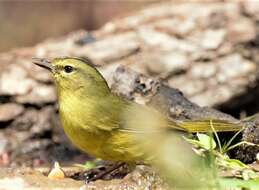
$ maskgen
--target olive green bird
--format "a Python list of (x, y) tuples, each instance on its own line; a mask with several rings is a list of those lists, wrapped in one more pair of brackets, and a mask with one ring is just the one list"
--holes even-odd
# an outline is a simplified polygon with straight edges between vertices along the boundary
[[(83, 151), (103, 160), (119, 161), (129, 163), (146, 160), (146, 154), (139, 142), (135, 139), (135, 134), (144, 135), (147, 133), (157, 133), (168, 130), (190, 132), (206, 132), (211, 131), (211, 126), (209, 120), (199, 121), (175, 122), (167, 118), (159, 112), (148, 107), (134, 103), (116, 95), (111, 92), (105, 80), (95, 67), (91, 64), (89, 60), (85, 60), (78, 58), (64, 57), (66, 58), (56, 58), (51, 61), (44, 59), (33, 58), (33, 62), (38, 65), (48, 70), (52, 73), (57, 88), (59, 104), (59, 112), (62, 125), (66, 134), (75, 146)], [(213, 126), (216, 131), (233, 131), (240, 130), (241, 126), (221, 121), (213, 120)], [(139, 126), (141, 122), (141, 114), (133, 114), (136, 110), (150, 117), (150, 123), (160, 121), (156, 124), (161, 126), (148, 130)]]

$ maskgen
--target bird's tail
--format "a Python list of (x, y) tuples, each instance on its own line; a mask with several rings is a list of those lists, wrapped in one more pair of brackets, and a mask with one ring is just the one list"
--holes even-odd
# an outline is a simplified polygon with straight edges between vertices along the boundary
[(212, 131), (221, 132), (226, 132), (237, 131), (242, 130), (243, 126), (242, 123), (232, 123), (228, 121), (220, 120), (213, 120), (215, 119), (209, 120), (209, 119), (207, 120), (203, 120), (185, 121), (181, 121), (177, 122), (177, 125), (189, 132), (191, 133), (200, 132), (214, 132)]

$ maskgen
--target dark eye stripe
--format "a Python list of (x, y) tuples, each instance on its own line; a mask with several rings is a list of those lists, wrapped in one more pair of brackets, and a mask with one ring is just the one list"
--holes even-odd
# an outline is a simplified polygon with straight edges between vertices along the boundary
[(67, 73), (71, 73), (73, 71), (73, 67), (68, 65), (64, 67), (64, 71)]

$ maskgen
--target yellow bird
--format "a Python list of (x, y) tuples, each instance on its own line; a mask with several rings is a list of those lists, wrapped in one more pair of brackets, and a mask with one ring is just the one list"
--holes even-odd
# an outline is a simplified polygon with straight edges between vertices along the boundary
[[(167, 131), (171, 130), (175, 131), (196, 132), (206, 132), (211, 131), (210, 120), (181, 122), (175, 122), (167, 118), (159, 112), (148, 107), (134, 103), (116, 95), (111, 92), (104, 78), (92, 64), (89, 60), (85, 60), (78, 58), (65, 57), (63, 58), (56, 58), (50, 61), (44, 59), (34, 58), (32, 62), (50, 71), (53, 75), (58, 94), (60, 119), (65, 132), (74, 145), (83, 151), (88, 153), (94, 156), (105, 160), (118, 161), (129, 163), (146, 160), (146, 155), (140, 142), (136, 140), (135, 135), (145, 135), (145, 133)], [(212, 125), (216, 131), (234, 131), (242, 129), (240, 125), (233, 124), (222, 121), (214, 120)], [(147, 130), (140, 126), (142, 115), (138, 113), (143, 113), (150, 118), (149, 124), (159, 121), (159, 128)], [(144, 141), (140, 141), (148, 143), (150, 139)]]

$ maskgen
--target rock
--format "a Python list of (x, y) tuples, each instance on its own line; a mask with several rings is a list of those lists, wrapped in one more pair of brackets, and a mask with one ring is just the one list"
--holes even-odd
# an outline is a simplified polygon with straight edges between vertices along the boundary
[(31, 119), (34, 119), (34, 125), (32, 125), (30, 129), (31, 135), (33, 137), (39, 136), (43, 136), (47, 133), (52, 133), (53, 124), (52, 120), (56, 117), (55, 112), (52, 107), (48, 106), (46, 106), (39, 112), (37, 112), (37, 117)]
[(209, 30), (205, 31), (202, 33), (200, 33), (200, 36), (196, 39), (195, 39), (197, 44), (201, 43), (200, 44), (200, 45), (203, 49), (208, 50), (214, 50), (218, 48), (219, 48), (220, 44), (221, 46), (224, 40), (226, 35), (226, 31), (221, 29), (217, 29), (219, 30)]
[(43, 164), (47, 164), (57, 160), (68, 163), (75, 162), (80, 163), (86, 160), (87, 156), (83, 155), (73, 147), (66, 137), (59, 123), (58, 117), (55, 110), (52, 106), (48, 105), (40, 109), (33, 108), (29, 106), (25, 112), (17, 117), (14, 121), (11, 122), (7, 130), (3, 131), (3, 136), (7, 139), (8, 143), (7, 149), (6, 151), (10, 153), (10, 157), (11, 161), (9, 164), (16, 167), (23, 166), (40, 166)]
[(174, 18), (169, 18), (171, 19), (166, 19), (157, 21), (157, 22), (158, 23), (154, 22), (154, 26), (156, 30), (167, 33), (173, 36), (185, 37), (195, 30), (195, 24), (193, 20), (191, 19), (183, 19), (185, 20)]
[(165, 190), (170, 189), (168, 185), (151, 169), (145, 166), (140, 167), (139, 165), (133, 172), (129, 174), (121, 180), (115, 179), (108, 181), (99, 180), (95, 182), (91, 182), (85, 185), (80, 189), (85, 190), (89, 189), (93, 190), (97, 190), (102, 189), (112, 190), (137, 189), (161, 190)]
[(224, 103), (222, 102), (229, 102), (236, 97), (243, 95), (257, 80), (255, 74), (257, 67), (254, 63), (250, 61), (245, 59), (237, 53), (233, 53), (214, 60), (213, 62), (208, 61), (204, 62), (196, 62), (196, 64), (193, 64), (191, 68), (187, 70), (185, 76), (178, 75), (170, 77), (168, 80), (169, 86), (179, 88), (190, 100), (202, 106), (213, 106), (219, 105)]
[(233, 90), (228, 87), (221, 84), (220, 86), (210, 86), (209, 90), (204, 91), (200, 93), (198, 94), (200, 95), (194, 95), (190, 100), (194, 102), (196, 102), (201, 106), (206, 106), (208, 105), (209, 107), (213, 105), (215, 105), (219, 102), (225, 102), (225, 101), (230, 99), (231, 97), (231, 93)]
[(259, 20), (259, 5), (257, 1), (243, 1), (242, 4), (243, 2), (244, 11), (249, 15), (253, 17), (254, 19)]
[(230, 42), (237, 43), (241, 43), (250, 41), (256, 38), (256, 27), (254, 23), (251, 19), (246, 18), (242, 18), (232, 23), (228, 26), (228, 34), (227, 38)]
[(109, 86), (110, 86), (113, 80), (113, 73), (116, 71), (119, 66), (120, 68), (120, 66), (125, 64), (125, 62), (115, 62), (115, 63), (102, 66), (103, 67), (99, 67), (97, 68), (98, 70), (106, 80)]
[(201, 45), (204, 49), (209, 50), (216, 49), (222, 44), (226, 34), (227, 33), (223, 30), (207, 30), (209, 31), (205, 31), (204, 36), (202, 37), (204, 37), (201, 43)]
[(19, 115), (9, 126), (15, 128), (15, 130), (20, 131), (29, 131), (32, 126), (36, 124), (37, 124), (39, 117), (39, 112), (34, 108), (29, 108), (25, 110), (23, 114)]
[(189, 74), (195, 78), (206, 79), (207, 79), (211, 78), (216, 75), (217, 71), (217, 69), (215, 65), (216, 64), (211, 63), (210, 65), (208, 62), (203, 63), (201, 62), (202, 63), (197, 63), (191, 68), (189, 72), (191, 73)]
[(52, 80), (52, 78), (49, 71), (46, 71), (46, 70), (39, 67), (32, 63), (32, 57), (29, 57), (29, 59), (27, 58), (20, 58), (19, 61), (19, 66), (26, 70), (26, 75), (27, 73), (28, 77), (36, 80), (40, 82), (46, 83), (50, 83)]
[(76, 41), (82, 38), (87, 32), (85, 31), (79, 30), (79, 31), (71, 33), (64, 37), (58, 39), (54, 39), (48, 40), (36, 46), (34, 52), (33, 57), (39, 57), (54, 58), (58, 56), (66, 56), (70, 55), (71, 56), (75, 56), (77, 51), (82, 48), (78, 44), (77, 46)]
[[(230, 80), (234, 80), (239, 77), (240, 78), (248, 76), (252, 74), (257, 68), (255, 64), (248, 60), (243, 59), (239, 54), (231, 54), (233, 55), (229, 55), (220, 59), (218, 65), (219, 69), (219, 73), (217, 76), (218, 81), (222, 83), (222, 82), (226, 82)], [(227, 68), (231, 68), (232, 69), (227, 69)]]
[(60, 180), (53, 180), (49, 179), (45, 176), (38, 172), (28, 169), (19, 170), (15, 169), (1, 169), (0, 178), (0, 189), (5, 190), (13, 190), (20, 189), (18, 190), (36, 189), (40, 190), (51, 189), (55, 190), (54, 189), (58, 190), (59, 189), (63, 189), (78, 190), (84, 183), (81, 181), (77, 181), (67, 178)]
[(86, 32), (82, 37), (76, 40), (75, 39), (75, 44), (82, 46), (88, 44), (92, 43), (96, 41), (95, 37), (90, 33), (88, 32)]
[(23, 113), (25, 109), (24, 108), (24, 107), (18, 104), (12, 103), (8, 103), (4, 104), (0, 104), (0, 122), (7, 122), (13, 120), (18, 116)]
[(175, 37), (169, 35), (164, 33), (162, 33), (146, 27), (141, 27), (138, 33), (139, 36), (142, 40), (145, 45), (152, 48), (159, 48), (160, 51), (181, 51), (185, 53), (191, 53), (198, 50), (197, 49), (198, 47), (194, 44), (191, 43), (184, 40), (180, 40)]
[[(113, 75), (113, 80), (110, 85), (113, 92), (117, 94), (125, 97), (131, 100), (133, 100), (141, 104), (146, 104), (154, 107), (164, 114), (169, 115), (170, 118), (180, 120), (184, 120), (188, 119), (195, 120), (203, 118), (210, 118), (221, 119), (226, 120), (232, 122), (236, 122), (238, 121), (231, 116), (207, 107), (200, 107), (186, 99), (180, 91), (174, 88), (171, 88), (161, 83), (161, 81), (146, 77), (131, 70), (124, 67), (119, 67)], [(179, 115), (179, 111), (181, 112)]]
[(246, 163), (250, 163), (254, 162), (257, 158), (257, 155), (259, 151), (259, 147), (257, 146), (259, 142), (259, 134), (258, 119), (258, 115), (252, 123), (253, 124), (247, 125), (249, 126), (245, 128), (242, 139), (243, 141), (248, 142), (255, 144), (255, 146), (246, 145), (246, 144), (243, 145), (237, 148), (233, 151), (231, 151), (232, 156)]
[(4, 190), (6, 189), (13, 190), (20, 188), (21, 189), (26, 189), (24, 188), (29, 186), (29, 184), (26, 184), (22, 178), (13, 178), (11, 179), (5, 178), (1, 180), (0, 181), (0, 188)]
[[(244, 3), (210, 3), (205, 5), (202, 3), (190, 3), (173, 4), (169, 3), (154, 5), (139, 11), (129, 16), (112, 21), (99, 30), (92, 33), (95, 42), (78, 45), (75, 43), (80, 39), (90, 34), (81, 31), (70, 34), (59, 40), (48, 41), (42, 44), (38, 45), (36, 49), (41, 49), (46, 57), (53, 57), (63, 55), (81, 56), (82, 57), (89, 55), (104, 73), (108, 63), (110, 68), (115, 68), (117, 64), (126, 65), (138, 72), (156, 77), (164, 78), (167, 83), (174, 84), (194, 100), (202, 100), (208, 98), (204, 102), (210, 102), (210, 97), (203, 96), (211, 94), (203, 92), (204, 88), (199, 84), (202, 83), (209, 87), (214, 85), (216, 81), (226, 83), (226, 88), (235, 89), (230, 95), (229, 99), (220, 100), (220, 102), (227, 101), (235, 97), (235, 92), (239, 91), (245, 94), (249, 86), (255, 86), (257, 69), (255, 66), (257, 61), (250, 57), (250, 74), (245, 76), (241, 68), (248, 66), (242, 57), (232, 61), (238, 61), (240, 69), (236, 70), (236, 74), (242, 76), (227, 81), (227, 73), (222, 74), (217, 70), (219, 65), (224, 65), (224, 70), (231, 70), (231, 63), (227, 66), (220, 63), (227, 57), (233, 54), (239, 54), (236, 48), (236, 44), (245, 43), (254, 39), (256, 24), (251, 17), (244, 15), (242, 11), (242, 7)], [(181, 76), (189, 85), (188, 80), (194, 81), (194, 85), (190, 84), (190, 89), (173, 81)], [(201, 65), (206, 65), (206, 72), (201, 71)], [(249, 29), (249, 33), (245, 31), (244, 28)], [(193, 89), (197, 86), (197, 90)]]
[(5, 95), (23, 95), (27, 93), (36, 86), (36, 82), (33, 80), (29, 78), (28, 78), (26, 70), (24, 70), (21, 66), (15, 65), (11, 65), (5, 70), (0, 75), (0, 94)]
[(66, 56), (71, 55), (69, 56), (84, 57), (89, 57), (95, 61), (95, 63), (99, 63), (101, 65), (107, 62), (115, 61), (133, 54), (139, 50), (140, 44), (136, 34), (132, 32), (130, 32), (111, 37), (104, 38), (98, 41), (95, 41), (86, 45), (77, 45), (76, 43), (78, 39), (82, 36), (81, 32), (77, 32), (77, 34), (71, 34), (67, 36), (66, 40), (61, 42), (57, 41), (54, 41), (46, 43), (46, 42), (42, 44), (37, 46), (36, 52), (36, 56), (41, 57), (48, 57), (53, 58), (59, 56)]
[(155, 51), (154, 53), (149, 56), (145, 56), (147, 57), (147, 60), (145, 64), (146, 66), (146, 68), (151, 75), (153, 74), (157, 75), (159, 74), (164, 76), (165, 74), (168, 75), (169, 73), (181, 71), (186, 70), (190, 64), (190, 60), (188, 60), (187, 56), (184, 54), (180, 52), (174, 51), (176, 52), (163, 52)]
[(9, 145), (9, 141), (8, 140), (4, 135), (3, 133), (0, 133), (0, 138), (1, 136), (0, 141), (0, 155), (2, 155), (7, 152), (7, 146)]
[(52, 103), (56, 101), (56, 92), (54, 87), (49, 85), (42, 85), (44, 84), (36, 86), (30, 91), (30, 92), (25, 95), (19, 95), (15, 97), (15, 100), (20, 103), (23, 104), (41, 105), (44, 104)]
[[(120, 67), (116, 69), (116, 74), (112, 73), (113, 74), (112, 79), (110, 82), (111, 90), (112, 88), (113, 92), (119, 95), (121, 95), (130, 99), (132, 95), (135, 88), (136, 83), (134, 82), (139, 81), (139, 76), (137, 73), (128, 70), (123, 67)], [(129, 73), (131, 74), (128, 74)]]
[[(40, 68), (37, 66), (33, 64), (31, 67), (31, 68), (28, 69), (28, 73), (29, 77), (30, 77), (38, 81), (39, 82), (47, 83), (51, 83), (52, 81), (52, 77), (49, 71), (47, 71), (44, 69)], [(27, 64), (29, 64), (28, 62)], [(32, 64), (31, 62), (30, 64)]]
[(202, 80), (198, 80), (192, 81), (186, 83), (186, 79), (182, 77), (175, 77), (177, 78), (170, 79), (168, 82), (169, 85), (182, 90), (183, 91), (184, 91), (186, 96), (192, 97), (203, 92), (204, 91), (206, 87), (203, 82)]
[(128, 32), (130, 33), (126, 33), (112, 37), (93, 43), (86, 47), (86, 49), (83, 48), (77, 52), (77, 55), (83, 56), (82, 55), (88, 56), (94, 60), (100, 60), (104, 62), (109, 62), (118, 60), (128, 56), (137, 52), (140, 47), (140, 44), (136, 34), (132, 32)]

